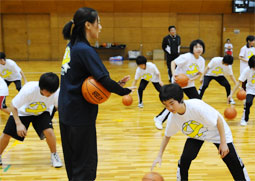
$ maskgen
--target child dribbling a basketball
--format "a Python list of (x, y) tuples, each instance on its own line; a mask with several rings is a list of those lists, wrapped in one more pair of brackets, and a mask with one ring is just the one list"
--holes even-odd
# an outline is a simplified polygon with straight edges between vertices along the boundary
[(138, 107), (143, 108), (143, 92), (150, 81), (151, 81), (157, 91), (160, 92), (161, 86), (163, 85), (163, 81), (162, 83), (160, 73), (159, 71), (155, 64), (154, 64), (151, 62), (147, 62), (147, 59), (143, 56), (138, 56), (136, 60), (137, 66), (138, 66), (136, 70), (135, 79), (132, 84), (132, 87), (135, 87), (137, 82), (141, 76), (140, 86), (139, 84), (138, 93), (139, 102)]
[[(233, 56), (229, 55), (225, 55), (224, 57), (215, 57), (211, 59), (204, 71), (202, 76), (201, 77), (200, 81), (202, 84), (202, 85), (199, 90), (201, 99), (202, 99), (203, 96), (205, 91), (209, 85), (209, 84), (213, 79), (217, 81), (220, 85), (224, 86), (226, 91), (227, 97), (229, 96), (231, 91), (231, 87), (228, 81), (225, 77), (224, 74), (225, 74), (229, 75), (235, 85), (237, 84), (237, 82), (233, 74), (232, 67), (231, 65), (233, 64)], [(230, 104), (235, 104), (234, 100), (232, 98), (227, 102)]]
[(163, 153), (171, 137), (180, 130), (189, 137), (186, 141), (181, 157), (178, 163), (177, 176), (177, 180), (188, 180), (188, 173), (191, 163), (197, 156), (205, 140), (211, 142), (216, 146), (221, 157), (227, 166), (232, 175), (235, 180), (250, 180), (245, 167), (237, 153), (233, 144), (233, 140), (231, 130), (221, 114), (212, 107), (201, 100), (197, 99), (183, 100), (183, 90), (178, 84), (170, 84), (162, 87), (159, 97), (161, 101), (171, 113), (168, 118), (167, 125), (157, 158), (154, 161), (152, 165), (152, 170), (157, 164), (161, 165)]
[(246, 99), (244, 107), (243, 115), (241, 120), (240, 123), (241, 126), (246, 126), (249, 119), (250, 109), (253, 103), (253, 101), (255, 94), (255, 57), (254, 55), (250, 57), (248, 63), (249, 66), (244, 69), (239, 78), (239, 81), (233, 89), (233, 90), (228, 97), (228, 100), (230, 100), (232, 96), (236, 91), (240, 85), (241, 85), (245, 82), (247, 82), (246, 85)]
[[(185, 74), (189, 78), (188, 85), (182, 88), (184, 92), (187, 96), (189, 98), (196, 98), (200, 99), (200, 97), (195, 86), (195, 80), (199, 78), (202, 74), (204, 70), (205, 62), (204, 58), (201, 56), (205, 51), (205, 46), (203, 41), (198, 39), (193, 41), (190, 44), (190, 52), (181, 55), (173, 61), (171, 63), (172, 72), (174, 76), (171, 78), (175, 80), (171, 82), (176, 82), (176, 75), (181, 74)], [(154, 118), (156, 128), (159, 129), (163, 129), (162, 123), (166, 120), (169, 114), (169, 112), (166, 108)]]

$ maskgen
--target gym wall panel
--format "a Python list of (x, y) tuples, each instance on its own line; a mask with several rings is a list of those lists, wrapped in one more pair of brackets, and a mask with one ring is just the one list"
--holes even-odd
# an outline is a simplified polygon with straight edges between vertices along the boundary
[(142, 12), (166, 12), (168, 13), (169, 12), (170, 2), (168, 1), (164, 1), (161, 0), (157, 1), (143, 1), (142, 4)]
[(4, 51), (7, 57), (8, 57), (15, 60), (28, 60), (28, 53), (27, 48), (28, 50), (27, 43), (28, 38), (27, 31), (27, 25), (26, 21), (27, 21), (26, 15), (2, 15), (2, 21), (3, 39)]
[(159, 28), (163, 28), (161, 27), (165, 28), (168, 25), (169, 19), (168, 13), (143, 13), (142, 16), (142, 27), (150, 28), (152, 27)]
[(205, 56), (203, 57), (212, 58), (216, 56), (221, 55), (222, 46), (221, 42), (222, 42), (221, 38), (222, 30), (222, 16), (220, 15), (200, 15), (199, 27), (200, 33), (200, 38), (204, 41), (206, 48), (205, 47), (206, 50), (204, 55)]
[(135, 27), (133, 28), (141, 27), (142, 21), (142, 13), (114, 13), (114, 27), (117, 28), (122, 28), (126, 27), (128, 28)]
[[(114, 41), (114, 28), (103, 28), (100, 33), (99, 36), (99, 43), (108, 43), (106, 42), (113, 43)], [(93, 44), (92, 44), (93, 46), (95, 45)]]
[(102, 26), (102, 28), (110, 28), (114, 27), (114, 14), (112, 13), (99, 13), (100, 18), (100, 22)]
[(157, 43), (161, 42), (164, 36), (166, 36), (164, 32), (165, 32), (165, 28), (157, 28), (151, 27), (153, 28), (142, 28), (142, 42), (145, 43)]
[(27, 15), (27, 24), (28, 38), (29, 44), (28, 49), (29, 55), (28, 53), (29, 60), (50, 60), (51, 58), (51, 50), (50, 31), (50, 19), (48, 14), (44, 14), (40, 15), (36, 14), (37, 15)]
[(1, 52), (5, 51), (3, 49), (3, 43), (2, 30), (2, 16), (0, 13), (0, 52)]
[(177, 33), (180, 35), (181, 39), (181, 46), (189, 47), (190, 43), (192, 40), (200, 38), (199, 21), (199, 15), (191, 14), (178, 14), (177, 17), (177, 28), (178, 26)]
[(127, 44), (132, 42), (133, 43), (138, 43), (140, 44), (142, 39), (141, 32), (141, 28), (114, 28), (114, 42), (120, 43), (121, 42)]

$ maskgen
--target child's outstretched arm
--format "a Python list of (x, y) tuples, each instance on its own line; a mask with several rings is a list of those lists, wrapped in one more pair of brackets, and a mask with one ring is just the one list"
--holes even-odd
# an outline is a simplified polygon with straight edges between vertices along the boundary
[(228, 102), (232, 97), (233, 95), (241, 84), (243, 83), (239, 80), (236, 84), (235, 86), (228, 97)]
[(160, 167), (161, 166), (162, 158), (164, 151), (171, 137), (164, 136), (161, 144), (159, 152), (157, 157), (154, 161), (152, 165), (151, 170), (152, 171), (157, 164), (158, 162)]
[(203, 73), (202, 74), (201, 78), (200, 79), (200, 83), (203, 83), (204, 76), (207, 72), (209, 68), (207, 65)]
[(229, 149), (227, 145), (226, 140), (224, 126), (223, 122), (220, 116), (218, 116), (217, 122), (217, 126), (220, 136), (220, 144), (218, 152), (221, 156), (221, 158), (223, 158), (229, 153)]

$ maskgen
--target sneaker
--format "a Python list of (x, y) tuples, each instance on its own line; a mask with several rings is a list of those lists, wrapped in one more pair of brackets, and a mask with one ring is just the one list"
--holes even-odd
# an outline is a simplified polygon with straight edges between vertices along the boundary
[(53, 167), (58, 168), (62, 167), (62, 163), (57, 153), (52, 153), (51, 155), (51, 159), (52, 165)]
[(139, 108), (143, 108), (143, 106), (144, 108), (143, 103), (139, 103), (138, 106)]
[(236, 104), (234, 100), (233, 99), (232, 97), (229, 101), (229, 104), (233, 105)]
[(242, 126), (246, 126), (247, 124), (247, 122), (243, 119), (241, 119), (240, 124)]
[(2, 158), (0, 154), (0, 165), (2, 165)]
[(162, 122), (161, 121), (156, 118), (158, 117), (154, 117), (155, 125), (157, 129), (162, 130), (163, 128)]

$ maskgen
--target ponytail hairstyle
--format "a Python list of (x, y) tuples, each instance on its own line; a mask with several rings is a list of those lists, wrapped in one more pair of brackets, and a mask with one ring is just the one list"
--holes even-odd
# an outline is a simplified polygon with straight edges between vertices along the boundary
[[(98, 15), (97, 11), (91, 8), (85, 7), (81, 8), (79, 8), (74, 15), (73, 20), (69, 21), (64, 27), (62, 31), (64, 39), (69, 40), (71, 41), (71, 45), (73, 45), (78, 42), (81, 41), (86, 43), (89, 44), (89, 43), (86, 37), (86, 30), (84, 25), (87, 21), (93, 24), (97, 19), (98, 21)], [(72, 29), (72, 27), (74, 23), (74, 27)]]

